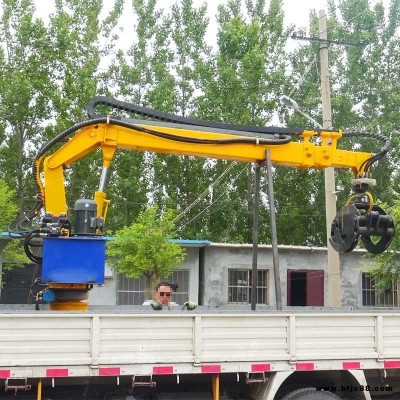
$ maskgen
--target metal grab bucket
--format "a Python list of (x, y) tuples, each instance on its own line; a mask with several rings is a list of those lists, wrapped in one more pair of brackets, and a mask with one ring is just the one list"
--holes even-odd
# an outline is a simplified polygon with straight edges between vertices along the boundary
[(329, 241), (334, 249), (340, 253), (347, 253), (352, 251), (357, 245), (360, 238), (367, 251), (373, 254), (381, 254), (388, 248), (395, 234), (395, 227), (393, 219), (380, 207), (374, 204), (370, 211), (361, 210), (353, 204), (349, 204), (340, 209), (332, 223), (331, 228), (331, 237)]

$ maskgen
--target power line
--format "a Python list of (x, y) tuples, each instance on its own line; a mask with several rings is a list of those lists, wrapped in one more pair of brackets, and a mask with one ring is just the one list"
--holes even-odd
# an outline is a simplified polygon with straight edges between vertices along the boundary
[(290, 38), (297, 40), (302, 40), (312, 42), (316, 42), (320, 44), (332, 45), (351, 46), (360, 46), (364, 43), (354, 43), (341, 40), (321, 39), (318, 37), (314, 36), (308, 37), (303, 35), (299, 35), (293, 34)]
[(289, 94), (289, 97), (293, 97), (299, 90), (303, 83), (311, 68), (316, 62), (316, 55), (314, 55), (314, 59), (310, 62), (302, 76), (301, 76), (299, 81), (298, 84), (297, 91), (295, 86)]
[[(179, 228), (180, 230), (185, 228), (185, 227), (196, 219), (203, 213), (219, 200), (229, 189), (229, 187), (227, 187), (225, 191), (214, 201), (204, 209), (200, 212), (193, 218), (188, 222)], [(247, 164), (236, 176), (233, 180), (234, 182), (247, 168)]]
[(199, 195), (197, 199), (184, 209), (184, 211), (179, 214), (174, 220), (173, 222), (175, 223), (178, 221), (197, 204), (205, 197), (209, 194), (210, 190), (214, 188), (223, 178), (234, 166), (235, 164), (233, 161), (214, 182)]

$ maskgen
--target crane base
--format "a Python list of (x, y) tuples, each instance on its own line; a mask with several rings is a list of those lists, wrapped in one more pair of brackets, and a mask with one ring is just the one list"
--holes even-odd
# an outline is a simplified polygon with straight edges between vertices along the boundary
[(65, 300), (61, 301), (56, 301), (52, 303), (50, 303), (50, 310), (57, 311), (87, 311), (89, 307), (89, 306), (88, 302), (84, 301), (72, 300)]

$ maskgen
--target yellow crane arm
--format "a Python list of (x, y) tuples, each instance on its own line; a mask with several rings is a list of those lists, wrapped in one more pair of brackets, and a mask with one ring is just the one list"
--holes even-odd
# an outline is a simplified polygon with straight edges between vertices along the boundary
[[(372, 154), (364, 152), (341, 150), (336, 148), (338, 140), (342, 137), (341, 131), (326, 131), (318, 132), (305, 130), (299, 135), (302, 141), (279, 144), (264, 144), (262, 139), (265, 135), (260, 135), (260, 139), (253, 134), (248, 137), (245, 132), (236, 132), (220, 129), (206, 128), (189, 125), (166, 123), (161, 124), (150, 121), (132, 121), (128, 126), (121, 126), (114, 123), (102, 123), (90, 125), (81, 129), (65, 144), (51, 155), (45, 158), (43, 165), (45, 187), (44, 192), (45, 208), (46, 212), (56, 216), (67, 213), (64, 176), (63, 172), (64, 168), (99, 148), (103, 151), (103, 171), (108, 168), (117, 149), (128, 149), (132, 150), (213, 158), (246, 162), (261, 162), (266, 159), (266, 149), (270, 150), (272, 164), (295, 167), (300, 169), (311, 168), (321, 169), (332, 166), (338, 168), (352, 169), (355, 174), (362, 172), (362, 166), (365, 161), (371, 158)], [(104, 216), (105, 193), (102, 185), (94, 196), (98, 206), (98, 216)], [(309, 139), (319, 137), (318, 143)], [(232, 139), (228, 144), (223, 142)], [(248, 143), (240, 142), (248, 140)]]

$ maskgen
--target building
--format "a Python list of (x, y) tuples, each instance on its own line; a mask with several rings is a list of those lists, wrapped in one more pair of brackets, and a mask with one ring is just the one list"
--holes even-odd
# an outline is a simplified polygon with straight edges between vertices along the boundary
[[(213, 243), (200, 240), (176, 240), (186, 251), (187, 255), (183, 263), (176, 268), (169, 280), (178, 284), (178, 288), (174, 295), (174, 301), (182, 305), (189, 298), (201, 305), (213, 307), (231, 307), (248, 309), (251, 301), (252, 259), (252, 244)], [(283, 307), (325, 307), (328, 302), (327, 249), (297, 246), (279, 246), (279, 261), (282, 302)], [(368, 266), (371, 262), (371, 258), (367, 258), (365, 250), (357, 249), (347, 254), (341, 254), (340, 259), (342, 298), (342, 306), (347, 308), (378, 307), (398, 307), (398, 292), (397, 283), (393, 283), (392, 287), (383, 293), (378, 293), (374, 288), (374, 281), (368, 275)], [(145, 278), (132, 279), (116, 274), (106, 267), (104, 285), (93, 289), (89, 296), (89, 303), (94, 306), (137, 305), (144, 303)], [(0, 303), (22, 304), (35, 303), (30, 289), (35, 283), (35, 279), (40, 276), (40, 267), (30, 263), (26, 268), (7, 271), (3, 267), (2, 284), (0, 295)], [(272, 249), (271, 245), (258, 245), (257, 308), (276, 310)], [(8, 240), (3, 238), (0, 245)]]
[[(251, 300), (252, 244), (239, 244), (213, 243), (205, 241), (178, 241), (187, 251), (187, 256), (184, 262), (175, 269), (170, 281), (178, 283), (178, 289), (174, 296), (174, 300), (181, 304), (189, 298), (201, 305), (214, 307), (233, 306), (247, 309)], [(322, 307), (328, 304), (327, 249), (297, 246), (279, 246), (279, 260), (282, 301), (284, 307), (299, 306)], [(377, 306), (398, 307), (397, 284), (382, 294), (375, 291), (373, 279), (368, 276), (368, 266), (372, 260), (366, 257), (366, 251), (357, 249), (352, 252), (340, 256), (342, 299), (342, 306), (348, 308), (373, 307)], [(116, 276), (108, 269), (104, 287), (95, 288), (90, 294), (90, 304), (127, 305), (141, 304), (143, 300), (144, 279), (129, 279), (122, 276)], [(271, 245), (259, 245), (257, 288), (257, 303), (259, 307), (274, 310), (276, 306), (274, 285), (272, 249)]]

